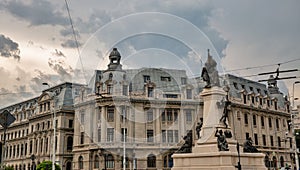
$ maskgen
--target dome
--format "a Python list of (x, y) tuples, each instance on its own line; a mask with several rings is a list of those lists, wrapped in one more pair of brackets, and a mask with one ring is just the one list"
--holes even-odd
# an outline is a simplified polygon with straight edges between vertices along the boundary
[(121, 56), (118, 50), (116, 49), (118, 48), (113, 48), (113, 50), (110, 54), (109, 56), (110, 58), (113, 57), (121, 57)]

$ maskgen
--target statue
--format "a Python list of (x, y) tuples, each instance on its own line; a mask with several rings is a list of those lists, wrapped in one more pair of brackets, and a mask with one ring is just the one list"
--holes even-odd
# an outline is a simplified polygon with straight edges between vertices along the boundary
[(200, 122), (197, 123), (196, 130), (197, 136), (199, 140), (200, 138), (200, 132), (203, 124), (201, 119), (200, 118)]
[(248, 137), (245, 142), (243, 146), (244, 147), (243, 150), (244, 152), (249, 153), (257, 153), (258, 151), (256, 147), (254, 145), (253, 147), (253, 142), (251, 138), (252, 137)]
[(191, 153), (192, 151), (192, 131), (189, 131), (187, 135), (183, 137), (184, 143), (181, 147), (177, 152), (178, 153)]
[(215, 136), (216, 138), (217, 136), (218, 147), (219, 151), (229, 151), (228, 145), (225, 135), (224, 135), (222, 130), (220, 130), (216, 129)]
[(227, 128), (228, 128), (228, 124), (226, 122), (228, 118), (229, 109), (228, 108), (231, 104), (231, 103), (228, 98), (228, 95), (226, 95), (226, 99), (223, 112), (221, 119), (220, 117), (220, 122), (221, 120), (226, 127)]
[(216, 68), (217, 64), (215, 60), (212, 57), (209, 52), (209, 48), (208, 50), (208, 56), (207, 60), (205, 64), (205, 68), (204, 66), (202, 70), (201, 76), (203, 79), (207, 84), (205, 87), (205, 88), (209, 88), (213, 86), (220, 86), (219, 79), (219, 77), (218, 72)]

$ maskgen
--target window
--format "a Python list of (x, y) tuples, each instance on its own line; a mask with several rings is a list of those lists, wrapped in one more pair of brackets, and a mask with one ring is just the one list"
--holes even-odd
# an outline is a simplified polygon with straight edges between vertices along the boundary
[(152, 122), (153, 120), (153, 110), (151, 109), (147, 111), (147, 122)]
[(181, 84), (183, 85), (187, 84), (187, 78), (183, 77), (181, 77)]
[(114, 128), (107, 128), (107, 142), (113, 142), (114, 140)]
[(270, 117), (268, 118), (269, 122), (269, 127), (272, 128), (272, 118)]
[(245, 94), (243, 94), (243, 103), (246, 104), (247, 104), (247, 98)]
[(69, 125), (68, 126), (69, 128), (73, 128), (73, 120), (71, 118), (69, 121)]
[(128, 86), (127, 85), (123, 85), (123, 95), (126, 96), (128, 95)]
[(78, 165), (79, 169), (83, 169), (83, 157), (81, 156), (79, 156), (78, 161)]
[(112, 80), (113, 76), (113, 74), (111, 73), (109, 73), (109, 80)]
[(107, 86), (107, 94), (113, 94), (113, 86), (109, 84)]
[(237, 91), (238, 90), (238, 86), (236, 82), (233, 82), (234, 87)]
[(114, 168), (114, 159), (112, 155), (110, 154), (104, 156), (106, 157), (105, 160), (106, 168)]
[(114, 107), (108, 107), (107, 110), (107, 121), (110, 122), (114, 122)]
[(84, 124), (85, 120), (85, 116), (84, 111), (80, 111), (80, 120), (81, 124)]
[(167, 133), (168, 144), (169, 143), (173, 143), (173, 131), (172, 130), (168, 130)]
[(165, 122), (166, 121), (166, 117), (165, 110), (162, 110), (161, 116), (162, 120), (162, 122)]
[(264, 146), (266, 146), (266, 135), (262, 135), (263, 145)]
[(124, 121), (126, 121), (127, 117), (127, 107), (125, 106), (121, 106), (121, 119), (122, 123)]
[(153, 92), (154, 88), (152, 87), (148, 87), (148, 97), (153, 97)]
[(191, 110), (186, 110), (186, 121), (187, 123), (191, 123), (192, 121), (192, 114)]
[(274, 107), (276, 111), (278, 108), (277, 106), (277, 102), (275, 100), (274, 103)]
[[(127, 132), (127, 128), (124, 129), (124, 128), (121, 129), (121, 133), (122, 137), (121, 135), (121, 141), (124, 142), (124, 137), (125, 135), (125, 142), (127, 142), (127, 134), (128, 136)], [(124, 135), (124, 130), (125, 130), (125, 134)]]
[(94, 168), (97, 169), (99, 168), (99, 156), (97, 155), (95, 155), (94, 162)]
[(172, 153), (167, 154), (169, 155), (164, 156), (163, 161), (164, 159), (164, 167), (167, 168), (172, 168), (173, 166), (173, 162)]
[(248, 125), (248, 114), (246, 112), (244, 115), (244, 121), (245, 125)]
[(178, 135), (178, 130), (174, 130), (174, 142), (176, 142), (176, 143), (179, 141), (178, 138), (179, 140)]
[(145, 75), (143, 76), (144, 80), (144, 83), (148, 83), (146, 82), (150, 81), (150, 76), (149, 75)]
[(69, 136), (67, 138), (67, 151), (72, 151), (73, 141), (73, 137)]
[(247, 139), (251, 136), (250, 135), (247, 131), (246, 135), (246, 139)]
[(80, 144), (84, 144), (84, 132), (81, 132), (80, 139)]
[(150, 168), (155, 168), (156, 166), (156, 159), (155, 155), (151, 154), (149, 156), (148, 154), (147, 161), (147, 167)]
[[(129, 160), (127, 156), (125, 158), (125, 168), (129, 168)], [(121, 162), (121, 166), (123, 169), (123, 159), (124, 157), (122, 155), (121, 160), (122, 160)]]
[(188, 99), (192, 99), (192, 89), (186, 89), (186, 98)]
[(256, 120), (256, 115), (253, 115), (253, 125), (256, 126), (257, 125)]
[(153, 130), (147, 130), (147, 142), (153, 142)]
[[(48, 138), (46, 138), (45, 143), (45, 153), (48, 153)], [(26, 151), (27, 145), (25, 145), (25, 154), (26, 156)]]
[(167, 109), (167, 120), (168, 122), (172, 122), (173, 120), (172, 110), (171, 109)]
[(264, 127), (264, 116), (261, 116), (261, 126)]
[(171, 81), (171, 77), (165, 76), (161, 76), (161, 81)]
[(250, 91), (253, 91), (253, 87), (249, 86)]
[(280, 120), (276, 119), (276, 128), (279, 129), (279, 121)]
[(100, 142), (101, 142), (101, 130), (102, 129), (98, 128), (97, 133), (97, 141)]
[(259, 98), (259, 104), (262, 105), (263, 103), (263, 99), (261, 98)]
[(255, 104), (255, 97), (253, 96), (251, 96), (251, 100), (252, 104)]
[(281, 147), (281, 139), (282, 138), (278, 137), (278, 147)]
[(256, 133), (254, 134), (255, 144), (256, 145), (258, 145), (258, 137)]
[(162, 142), (165, 143), (166, 143), (166, 130), (162, 130)]
[(267, 100), (267, 107), (270, 107), (270, 100)]
[(272, 140), (274, 140), (272, 135), (271, 137), (270, 135), (270, 145), (273, 146), (274, 146), (274, 141)]

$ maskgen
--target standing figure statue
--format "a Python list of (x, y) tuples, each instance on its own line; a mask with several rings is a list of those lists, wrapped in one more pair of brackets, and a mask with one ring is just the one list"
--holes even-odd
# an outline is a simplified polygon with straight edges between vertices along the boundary
[(219, 79), (219, 77), (218, 72), (216, 68), (217, 64), (215, 60), (212, 57), (209, 52), (209, 48), (208, 50), (208, 56), (207, 60), (205, 64), (205, 68), (204, 66), (202, 70), (201, 76), (203, 79), (207, 84), (205, 87), (205, 88), (209, 88), (213, 86), (220, 86)]
[(222, 117), (220, 118), (220, 122), (221, 120), (226, 127), (227, 128), (228, 128), (228, 124), (226, 122), (228, 118), (229, 109), (227, 108), (229, 107), (231, 103), (228, 99), (228, 95), (227, 94), (226, 99), (223, 111)]
[(217, 136), (218, 147), (219, 151), (229, 151), (228, 145), (225, 135), (224, 135), (222, 130), (220, 130), (216, 129), (215, 136), (216, 138)]
[(201, 119), (200, 118), (200, 122), (197, 123), (196, 130), (197, 135), (198, 139), (200, 139), (200, 135), (201, 129), (203, 124)]

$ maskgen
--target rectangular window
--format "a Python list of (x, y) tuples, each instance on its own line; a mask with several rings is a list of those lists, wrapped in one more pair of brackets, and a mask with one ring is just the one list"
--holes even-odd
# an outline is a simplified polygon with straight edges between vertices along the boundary
[(172, 122), (173, 120), (172, 110), (171, 109), (167, 109), (167, 120), (168, 122)]
[[(124, 128), (122, 128), (121, 131), (122, 131), (121, 133), (122, 137), (121, 135), (121, 141), (124, 142)], [(125, 128), (125, 142), (127, 142), (127, 134), (128, 136), (127, 132), (127, 128)]]
[(147, 122), (152, 122), (153, 120), (153, 110), (151, 109), (147, 111)]
[(192, 99), (192, 89), (186, 89), (186, 98), (188, 99)]
[(274, 146), (274, 141), (273, 136), (270, 136), (270, 145), (273, 146)]
[(123, 95), (126, 96), (128, 95), (128, 86), (127, 85), (123, 85)]
[(248, 125), (248, 114), (246, 112), (244, 115), (244, 121), (245, 125)]
[(161, 76), (161, 81), (171, 81), (171, 77), (165, 76)]
[(162, 130), (162, 142), (165, 143), (166, 143), (166, 130)]
[(270, 117), (268, 118), (269, 122), (269, 127), (272, 128), (272, 118)]
[(107, 142), (113, 142), (114, 140), (114, 128), (107, 128)]
[(84, 144), (84, 132), (81, 132), (80, 139), (80, 144)]
[[(127, 117), (127, 107), (125, 106), (121, 106), (121, 122), (126, 121)], [(125, 119), (125, 120), (124, 121), (124, 119)]]
[(107, 121), (110, 122), (114, 122), (114, 109), (115, 111), (114, 107), (107, 107)]
[(279, 121), (280, 120), (276, 119), (276, 128), (279, 129)]
[(261, 126), (264, 127), (264, 118), (265, 117), (261, 116)]
[(263, 103), (263, 99), (261, 98), (259, 98), (259, 104), (262, 105)]
[(179, 140), (178, 135), (178, 130), (174, 130), (174, 141), (176, 144)]
[(192, 121), (192, 114), (191, 110), (186, 110), (186, 121), (187, 123), (191, 123)]
[(85, 116), (84, 111), (80, 111), (80, 120), (81, 124), (84, 124), (85, 120)]
[(97, 113), (97, 120), (99, 120), (100, 122), (101, 118), (102, 110), (101, 112), (102, 108), (100, 106)]
[(153, 142), (153, 130), (147, 130), (147, 142)]
[(69, 121), (69, 125), (68, 126), (69, 128), (73, 128), (73, 120), (71, 118)]
[(254, 134), (255, 145), (258, 145), (258, 138), (257, 134)]
[(107, 85), (107, 93), (109, 94), (113, 94), (113, 86), (111, 85)]
[(173, 131), (172, 130), (168, 130), (167, 133), (168, 144), (169, 143), (173, 143)]
[(247, 102), (247, 98), (245, 94), (243, 96), (243, 101), (245, 105)]
[(152, 87), (148, 87), (148, 97), (153, 97), (153, 92), (154, 88)]
[(246, 139), (248, 139), (250, 135), (247, 131), (246, 135)]
[(282, 138), (278, 137), (278, 147), (281, 147), (281, 139)]
[(174, 110), (174, 122), (177, 122), (178, 118), (178, 110)]
[(97, 141), (100, 142), (101, 142), (101, 129), (99, 127), (97, 130)]
[(162, 110), (161, 116), (162, 122), (165, 122), (166, 121), (166, 117), (165, 110)]
[(262, 135), (263, 145), (264, 146), (266, 146), (266, 135)]
[(181, 84), (183, 85), (187, 84), (187, 78), (183, 77), (181, 77)]
[(149, 75), (145, 75), (143, 77), (144, 79), (144, 83), (146, 83), (150, 81), (150, 76)]
[(256, 115), (253, 115), (253, 125), (256, 126), (257, 125), (256, 120)]

